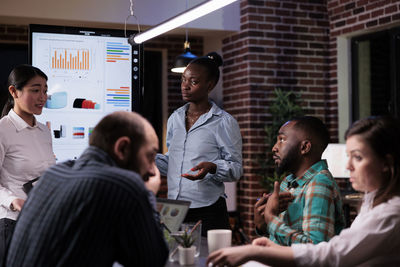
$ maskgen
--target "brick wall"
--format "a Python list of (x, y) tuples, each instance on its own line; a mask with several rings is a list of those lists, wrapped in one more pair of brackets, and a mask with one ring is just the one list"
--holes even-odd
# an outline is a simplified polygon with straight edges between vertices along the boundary
[(26, 25), (10, 25), (0, 24), (0, 43), (18, 43), (27, 44), (28, 42), (28, 26)]
[(330, 43), (329, 48), (330, 73), (329, 100), (328, 105), (333, 112), (328, 118), (332, 125), (337, 124), (337, 103), (338, 93), (337, 70), (337, 37), (345, 34), (359, 35), (366, 32), (373, 32), (396, 25), (399, 25), (400, 17), (400, 1), (396, 0), (359, 0), (355, 1), (345, 0), (332, 0), (328, 2), (327, 8), (329, 16), (330, 28)]
[[(268, 106), (271, 101), (272, 91), (277, 87), (302, 93), (303, 104), (307, 114), (318, 116), (328, 125), (333, 143), (338, 140), (337, 65), (336, 36), (367, 30), (377, 30), (381, 27), (388, 27), (400, 19), (400, 8), (399, 1), (371, 1), (365, 0), (353, 1), (349, 0), (323, 1), (310, 0), (306, 1), (241, 0), (241, 28), (240, 32), (225, 39), (223, 43), (223, 54), (225, 62), (224, 73), (224, 107), (239, 121), (243, 138), (244, 176), (238, 187), (238, 200), (239, 208), (246, 232), (252, 234), (253, 205), (261, 192), (258, 180), (256, 158), (270, 148), (264, 144), (264, 125), (270, 122)], [(346, 183), (339, 181), (344, 188)]]
[[(258, 168), (256, 161), (257, 157), (271, 149), (264, 144), (264, 125), (271, 121), (268, 107), (275, 88), (280, 88), (300, 92), (302, 96), (302, 105), (307, 114), (315, 115), (325, 121), (330, 114), (329, 108), (326, 104), (329, 76), (328, 52), (329, 42), (329, 24), (325, 1), (289, 1), (269, 0), (241, 1), (241, 32), (225, 39), (223, 43), (223, 55), (225, 60), (223, 89), (224, 95), (224, 108), (238, 120), (242, 131), (243, 141), (244, 176), (238, 187), (238, 204), (245, 230), (249, 234), (253, 235), (253, 206), (262, 191), (259, 185)], [(331, 132), (335, 135), (337, 128), (330, 127)]]

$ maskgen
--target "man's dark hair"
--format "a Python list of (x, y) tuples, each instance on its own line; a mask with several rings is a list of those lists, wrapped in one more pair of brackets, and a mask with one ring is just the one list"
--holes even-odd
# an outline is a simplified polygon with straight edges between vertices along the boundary
[(315, 148), (315, 153), (320, 156), (322, 155), (328, 144), (330, 140), (330, 135), (328, 130), (325, 124), (319, 119), (315, 117), (311, 116), (303, 116), (301, 117), (297, 117), (291, 120), (291, 121), (295, 122), (294, 127), (299, 130), (306, 134), (307, 138), (309, 138), (312, 144), (312, 147)]
[(91, 146), (95, 146), (103, 150), (109, 154), (109, 156), (113, 154), (112, 150), (113, 146), (118, 138), (125, 136), (129, 137), (131, 141), (132, 148), (132, 152), (136, 155), (139, 149), (145, 140), (145, 134), (143, 121), (140, 116), (141, 115), (130, 113), (120, 112), (116, 112), (106, 116), (97, 124), (92, 133), (90, 137), (89, 143)]

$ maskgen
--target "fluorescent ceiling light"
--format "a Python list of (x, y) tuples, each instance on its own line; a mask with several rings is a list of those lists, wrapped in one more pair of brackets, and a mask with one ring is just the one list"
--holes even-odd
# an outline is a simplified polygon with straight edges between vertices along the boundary
[(200, 4), (190, 9), (175, 16), (160, 24), (159, 24), (152, 28), (144, 32), (139, 34), (134, 37), (134, 41), (138, 44), (148, 40), (183, 25), (189, 22), (197, 19), (205, 15), (223, 7), (238, 0), (211, 0)]

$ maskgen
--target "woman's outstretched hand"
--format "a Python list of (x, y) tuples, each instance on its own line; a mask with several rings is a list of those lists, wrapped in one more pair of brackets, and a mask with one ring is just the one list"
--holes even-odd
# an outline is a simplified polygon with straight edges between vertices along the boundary
[(202, 162), (200, 163), (191, 169), (192, 172), (199, 171), (195, 174), (190, 174), (186, 173), (181, 175), (183, 177), (192, 180), (200, 180), (204, 178), (207, 174), (208, 173), (214, 174), (216, 171), (217, 165), (211, 162)]

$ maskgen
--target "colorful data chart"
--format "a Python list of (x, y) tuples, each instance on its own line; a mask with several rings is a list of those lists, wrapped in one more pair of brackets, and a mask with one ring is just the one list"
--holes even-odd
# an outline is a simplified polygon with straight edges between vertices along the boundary
[(83, 139), (85, 136), (85, 128), (83, 127), (73, 127), (73, 139)]
[(89, 127), (88, 132), (88, 137), (90, 137), (93, 131), (94, 127)]
[(53, 48), (51, 54), (51, 68), (54, 69), (78, 70), (90, 70), (90, 54), (89, 49), (65, 49)]
[(115, 107), (130, 107), (130, 97), (131, 93), (130, 91), (130, 87), (121, 87), (118, 89), (106, 89), (106, 103)]
[(100, 109), (100, 104), (97, 103), (91, 100), (89, 100), (82, 98), (76, 98), (73, 103), (73, 108), (93, 109)]
[(116, 63), (120, 62), (129, 61), (130, 59), (130, 52), (131, 46), (129, 45), (125, 45), (121, 42), (107, 42), (106, 47), (106, 62), (112, 62)]

